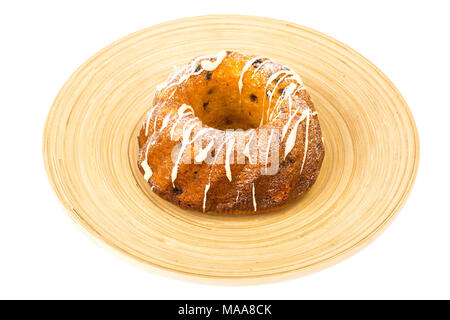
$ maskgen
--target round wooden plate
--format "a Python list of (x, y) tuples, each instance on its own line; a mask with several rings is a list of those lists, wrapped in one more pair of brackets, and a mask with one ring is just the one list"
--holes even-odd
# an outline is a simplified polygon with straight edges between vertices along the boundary
[[(350, 255), (370, 242), (392, 219), (399, 210), (411, 189), (417, 171), (419, 156), (418, 135), (413, 118), (402, 96), (384, 74), (366, 59), (345, 45), (321, 33), (292, 23), (259, 17), (221, 15), (189, 18), (164, 23), (132, 34), (103, 49), (84, 64), (71, 76), (59, 93), (49, 113), (44, 135), (44, 161), (51, 183), (73, 218), (98, 239), (144, 265), (167, 271), (170, 275), (183, 274), (189, 279), (204, 279), (221, 283), (244, 284), (279, 280), (317, 270)], [(280, 211), (260, 215), (234, 216), (210, 215), (181, 210), (152, 193), (137, 168), (137, 131), (146, 112), (150, 107), (156, 85), (165, 80), (175, 65), (182, 65), (196, 55), (219, 52), (222, 48), (271, 57), (276, 61), (290, 66), (300, 74), (315, 103), (323, 131), (326, 154), (319, 177), (312, 189), (299, 200)]]

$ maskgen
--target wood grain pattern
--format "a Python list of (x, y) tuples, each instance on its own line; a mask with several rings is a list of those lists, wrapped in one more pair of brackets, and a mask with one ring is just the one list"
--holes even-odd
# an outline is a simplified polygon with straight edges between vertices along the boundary
[[(369, 61), (342, 43), (310, 29), (287, 22), (258, 17), (221, 15), (190, 18), (168, 22), (131, 34), (100, 51), (79, 68), (61, 89), (49, 113), (44, 135), (44, 161), (50, 181), (57, 194), (74, 219), (99, 240), (134, 261), (172, 276), (181, 275), (186, 279), (229, 284), (246, 284), (280, 280), (305, 274), (335, 263), (366, 245), (388, 224), (399, 210), (411, 189), (417, 171), (419, 156), (418, 134), (411, 114), (403, 98), (391, 82)], [(326, 154), (318, 180), (310, 191), (298, 201), (280, 211), (254, 216), (220, 216), (184, 211), (152, 194), (137, 168), (137, 132), (144, 114), (150, 106), (156, 85), (165, 80), (174, 66), (183, 64), (196, 55), (216, 52), (222, 49), (232, 49), (244, 52), (265, 55), (290, 66), (300, 74), (314, 101), (323, 131)]]

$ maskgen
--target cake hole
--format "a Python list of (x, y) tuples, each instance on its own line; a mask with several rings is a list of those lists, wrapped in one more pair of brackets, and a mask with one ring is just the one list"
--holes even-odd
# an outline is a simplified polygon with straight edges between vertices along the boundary
[[(243, 90), (239, 90), (238, 83), (238, 79), (234, 73), (226, 71), (206, 71), (200, 76), (208, 81), (199, 82), (192, 86), (185, 86), (183, 95), (186, 100), (182, 103), (185, 103), (193, 108), (195, 116), (202, 121), (204, 125), (220, 130), (235, 130), (240, 129), (245, 130), (258, 128), (261, 124), (262, 111), (263, 107), (262, 104), (265, 91), (265, 87), (251, 86), (245, 85)], [(257, 62), (261, 64), (264, 60)], [(266, 105), (268, 104), (266, 99)]]

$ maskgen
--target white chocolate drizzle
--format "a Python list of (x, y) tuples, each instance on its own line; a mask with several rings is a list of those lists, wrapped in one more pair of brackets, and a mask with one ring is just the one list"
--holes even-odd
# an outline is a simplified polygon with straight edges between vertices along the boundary
[(266, 64), (272, 61), (269, 60), (266, 60), (264, 61), (256, 68), (254, 72), (256, 73), (257, 72)]
[(183, 118), (188, 115), (194, 115), (194, 111), (191, 106), (184, 104), (178, 109), (178, 117), (171, 129), (170, 134), (171, 140), (173, 140), (173, 135), (179, 121)]
[(206, 204), (207, 197), (207, 193), (210, 187), (210, 183), (209, 183), (205, 185), (204, 195), (203, 202), (203, 212), (205, 212)]
[(153, 173), (148, 163), (148, 153), (150, 145), (150, 144), (148, 141), (145, 153), (145, 157), (144, 161), (141, 162), (141, 165), (144, 170), (144, 179), (148, 182), (151, 177)]
[[(178, 85), (189, 79), (191, 76), (200, 74), (204, 71), (212, 71), (216, 69), (222, 62), (227, 55), (228, 54), (226, 50), (223, 50), (215, 55), (210, 55), (200, 56), (196, 58), (185, 68), (181, 68), (179, 73), (176, 72), (172, 74), (168, 80), (157, 86), (157, 90), (160, 91), (164, 90), (165, 91), (171, 88), (175, 88), (167, 99), (167, 100), (171, 98), (175, 93)], [(177, 82), (171, 83), (179, 74), (182, 74)], [(215, 62), (210, 60), (215, 59)], [(197, 68), (200, 66), (199, 70)], [(183, 74), (181, 73), (186, 72)]]
[(253, 204), (254, 210), (256, 213), (257, 209), (257, 206), (255, 194), (255, 187), (253, 182), (252, 184), (252, 190)]
[(152, 108), (148, 113), (147, 117), (146, 126), (145, 135), (148, 136), (148, 133), (150, 120), (154, 111), (156, 108), (157, 107), (152, 107)]
[(253, 63), (259, 59), (262, 59), (266, 57), (261, 56), (257, 56), (247, 61), (247, 62), (244, 66), (241, 72), (240, 77), (238, 82), (239, 92), (240, 96), (242, 93), (243, 81), (243, 77), (245, 73), (248, 69), (250, 67), (254, 64)]
[(283, 140), (292, 120), (297, 114), (301, 106), (299, 106), (292, 115), (290, 115), (289, 119), (283, 127), (282, 131), (281, 140)]
[(284, 89), (283, 93), (277, 100), (269, 116), (269, 120), (271, 121), (277, 118), (281, 113), (282, 112), (278, 112), (274, 118), (273, 116), (274, 112), (279, 110), (279, 107), (284, 100), (285, 102), (286, 98), (288, 98), (289, 108), (289, 115), (291, 111), (292, 98), (292, 94), (295, 93), (298, 88), (298, 87), (295, 83), (291, 83)]
[(266, 153), (265, 158), (265, 171), (267, 174), (267, 168), (269, 152), (270, 151), (271, 143), (273, 136), (274, 129), (271, 129), (270, 135), (269, 138), (267, 145)]
[(304, 120), (309, 113), (309, 109), (306, 109), (306, 116), (305, 113), (303, 113), (295, 124), (290, 133), (287, 139), (285, 146), (285, 149), (284, 160), (286, 157), (293, 148), (294, 147), (297, 135), (297, 131), (299, 123)]
[(151, 177), (153, 173), (148, 163), (147, 159), (141, 163), (141, 165), (145, 172), (144, 177), (144, 179), (148, 182)]
[[(284, 100), (289, 97), (298, 89), (303, 88), (303, 83), (301, 79), (298, 74), (293, 71), (288, 67), (284, 66), (284, 69), (278, 71), (274, 73), (268, 78), (264, 91), (266, 93), (263, 98), (262, 109), (262, 114), (260, 122), (260, 125), (262, 125), (264, 120), (264, 111), (265, 107), (266, 95), (267, 94), (269, 98), (269, 102), (267, 108), (266, 115), (267, 119), (273, 119), (272, 116), (273, 112), (278, 109), (276, 107)], [(271, 105), (272, 99), (277, 87), (285, 80), (292, 79), (296, 81), (297, 85), (294, 84), (289, 88), (291, 84), (286, 87), (285, 90), (289, 90), (287, 93), (283, 91), (283, 98), (281, 96), (271, 111)], [(272, 90), (268, 90), (269, 85), (276, 79), (281, 75), (283, 75), (277, 82)], [(268, 115), (270, 111), (270, 116)], [(276, 117), (279, 115), (278, 113)]]
[(227, 52), (226, 50), (222, 50), (217, 54), (216, 59), (213, 63), (209, 60), (204, 60), (201, 62), (201, 66), (204, 70), (208, 71), (212, 71), (216, 69), (222, 62), (225, 57), (227, 56)]
[(203, 149), (202, 148), (196, 156), (195, 155), (195, 160), (198, 164), (199, 163), (203, 162), (206, 158), (208, 154), (208, 153), (212, 148), (214, 145), (214, 140), (211, 140), (207, 146)]
[(183, 128), (183, 131), (181, 144), (182, 144), (175, 163), (173, 168), (172, 169), (172, 175), (171, 173), (172, 183), (173, 187), (175, 187), (175, 183), (174, 183), (177, 177), (178, 167), (182, 156), (186, 148), (190, 143), (189, 139), (193, 129), (198, 123), (191, 124), (186, 130), (185, 127), (189, 122), (187, 122)]
[[(269, 105), (267, 109), (267, 113), (269, 112), (270, 108), (271, 100), (273, 95), (275, 91), (275, 88), (271, 90), (268, 90), (268, 86), (281, 74), (289, 72), (286, 70), (281, 70), (277, 72), (276, 72), (269, 77), (266, 83), (266, 85), (264, 91), (265, 93), (263, 98), (262, 109), (262, 113), (260, 122), (260, 126), (263, 124), (264, 116), (265, 103), (266, 99), (266, 94), (269, 94), (270, 96)], [(279, 83), (280, 81), (276, 82)]]
[(233, 146), (235, 142), (235, 140), (234, 136), (230, 139), (232, 140), (231, 147), (228, 147), (229, 144), (227, 142), (226, 146), (225, 165), (226, 175), (230, 182), (232, 181), (232, 176), (230, 166), (230, 157), (231, 153), (234, 149)]
[(306, 114), (307, 119), (305, 131), (305, 140), (304, 153), (301, 167), (300, 171), (300, 175), (302, 173), (303, 169), (306, 159), (308, 148), (308, 141), (309, 131), (310, 117), (310, 113), (308, 108), (307, 116)]
[[(210, 189), (211, 180), (212, 166), (211, 164), (210, 169), (209, 175), (208, 177), (208, 181), (209, 181), (207, 185), (205, 185), (204, 197), (203, 202), (203, 212), (205, 212), (205, 208), (206, 204), (208, 190)], [(223, 148), (223, 146), (227, 144), (228, 140), (226, 138), (225, 140), (219, 147), (214, 157), (214, 161), (213, 165), (215, 165), (218, 157)]]
[[(195, 142), (198, 138), (202, 137), (205, 133), (209, 131), (214, 130), (213, 128), (202, 128), (194, 135), (191, 140), (190, 137), (194, 128), (202, 123), (196, 118), (192, 118), (186, 122), (183, 126), (182, 131), (181, 142), (181, 146), (171, 174), (172, 184), (175, 188), (175, 181), (177, 177), (179, 164), (186, 148), (191, 144)], [(183, 104), (178, 111), (179, 118), (177, 120), (174, 124), (171, 130), (171, 139), (173, 140), (174, 131), (180, 119), (187, 115), (194, 115), (194, 110), (189, 105)], [(204, 154), (198, 155), (195, 158), (196, 161), (199, 160), (203, 161), (206, 157), (208, 150)], [(212, 139), (209, 145), (211, 149), (213, 145), (213, 141)]]
[[(271, 107), (273, 96), (277, 88), (277, 87), (291, 74), (287, 73), (278, 80), (274, 87), (269, 96), (269, 101), (267, 111), (267, 119), (271, 120), (271, 117), (273, 113), (278, 105), (278, 101), (277, 102), (271, 111)], [(280, 96), (278, 100), (280, 101), (280, 100), (283, 101), (285, 96), (283, 90), (283, 95)], [(270, 110), (270, 115), (269, 113)]]
[(170, 111), (163, 120), (161, 127), (159, 131), (160, 132), (166, 128), (170, 120), (172, 112)]

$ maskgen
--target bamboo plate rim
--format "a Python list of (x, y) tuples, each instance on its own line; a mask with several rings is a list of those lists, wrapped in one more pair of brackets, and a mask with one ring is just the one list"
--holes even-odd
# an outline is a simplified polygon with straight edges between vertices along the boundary
[[(64, 85), (53, 102), (44, 128), (43, 151), (45, 168), (51, 184), (72, 219), (95, 241), (128, 261), (166, 276), (189, 281), (231, 285), (258, 284), (289, 279), (320, 270), (352, 255), (369, 244), (387, 227), (400, 210), (411, 190), (417, 173), (419, 160), (419, 137), (413, 117), (404, 99), (389, 79), (367, 59), (341, 42), (319, 32), (290, 22), (263, 17), (239, 15), (207, 15), (169, 21), (130, 34), (105, 47), (79, 67)], [(297, 202), (278, 212), (246, 217), (227, 217), (194, 213), (181, 210), (152, 195), (132, 164), (135, 156), (137, 129), (153, 95), (150, 89), (166, 78), (174, 62), (188, 61), (196, 53), (214, 53), (218, 48), (260, 52), (294, 68), (302, 77), (314, 100), (324, 133), (326, 154), (323, 167), (315, 186)]]

